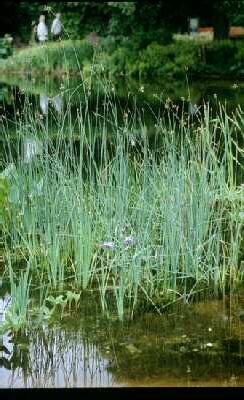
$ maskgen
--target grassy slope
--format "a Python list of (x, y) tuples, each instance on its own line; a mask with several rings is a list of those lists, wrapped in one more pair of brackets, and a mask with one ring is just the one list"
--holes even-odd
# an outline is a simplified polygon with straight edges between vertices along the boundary
[(65, 72), (79, 72), (82, 65), (86, 62), (91, 62), (93, 58), (93, 52), (94, 54), (93, 46), (85, 40), (78, 40), (74, 41), (66, 40), (65, 41), (48, 43), (44, 45), (37, 45), (32, 47), (28, 47), (17, 52), (11, 57), (5, 60), (0, 60), (0, 69), (5, 72), (9, 71), (14, 72), (25, 72), (30, 70), (30, 69), (36, 73), (57, 73), (57, 74)]

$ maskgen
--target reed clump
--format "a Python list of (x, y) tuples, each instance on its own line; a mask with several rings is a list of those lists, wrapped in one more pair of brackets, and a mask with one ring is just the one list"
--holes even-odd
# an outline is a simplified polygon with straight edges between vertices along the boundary
[[(42, 140), (42, 150), (29, 161), (17, 160), (8, 174), (10, 221), (3, 229), (5, 248), (9, 255), (8, 270), (12, 286), (12, 295), (17, 301), (24, 290), (27, 297), (38, 288), (41, 292), (39, 308), (50, 310), (50, 294), (54, 300), (67, 290), (77, 295), (77, 306), (80, 292), (99, 293), (101, 310), (107, 315), (116, 311), (120, 321), (138, 311), (143, 300), (160, 314), (167, 304), (181, 299), (187, 301), (200, 290), (207, 288), (217, 295), (243, 283), (242, 257), (243, 209), (243, 186), (236, 186), (236, 168), (243, 153), (236, 138), (244, 135), (242, 130), (244, 119), (241, 110), (237, 110), (235, 115), (229, 116), (221, 105), (214, 118), (206, 104), (198, 121), (193, 123), (184, 114), (176, 116), (167, 111), (155, 118), (154, 149), (149, 144), (142, 113), (136, 109), (128, 116), (120, 119), (118, 107), (111, 96), (105, 96), (102, 113), (98, 109), (91, 114), (88, 104), (80, 106), (71, 117), (69, 108), (57, 121), (58, 139), (53, 145), (48, 139), (53, 127), (47, 115), (40, 125), (29, 111), (22, 121), (16, 124), (20, 142), (24, 139), (26, 123), (32, 126), (31, 140)], [(21, 274), (17, 271), (13, 274), (12, 261), (19, 257), (27, 264)], [(23, 307), (17, 312), (25, 317), (28, 313), (28, 299), (22, 296)], [(79, 150), (73, 148), (73, 132), (79, 133)], [(64, 120), (68, 121), (69, 131), (64, 134)]]

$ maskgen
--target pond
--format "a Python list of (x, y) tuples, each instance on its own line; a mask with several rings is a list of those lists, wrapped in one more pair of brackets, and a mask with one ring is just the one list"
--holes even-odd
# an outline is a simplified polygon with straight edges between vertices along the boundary
[(65, 75), (59, 78), (48, 78), (32, 77), (29, 73), (24, 76), (19, 76), (9, 75), (0, 77), (0, 102), (5, 104), (5, 112), (13, 112), (14, 103), (17, 112), (16, 100), (23, 108), (24, 101), (27, 97), (32, 102), (34, 101), (41, 112), (46, 115), (49, 107), (50, 112), (55, 112), (59, 115), (62, 111), (63, 103), (69, 102), (74, 106), (80, 105), (80, 100), (84, 104), (87, 96), (89, 98), (89, 91), (92, 90), (91, 96), (93, 105), (106, 96), (116, 97), (125, 111), (127, 107), (131, 107), (136, 104), (144, 108), (149, 119), (150, 109), (156, 110), (159, 104), (169, 101), (183, 109), (191, 115), (195, 115), (204, 103), (209, 103), (211, 108), (217, 108), (219, 103), (224, 104), (227, 110), (233, 111), (237, 107), (244, 107), (244, 98), (243, 94), (244, 86), (244, 82), (228, 81), (198, 81), (189, 82), (188, 80), (182, 81), (158, 81), (147, 83), (130, 80), (118, 79), (115, 81), (101, 81), (89, 78), (84, 79), (83, 84), (79, 77), (68, 77)]
[[(241, 286), (236, 290), (222, 293), (216, 296), (211, 292), (207, 299), (200, 294), (189, 301), (190, 295), (185, 297), (185, 304), (176, 299), (158, 315), (153, 304), (143, 309), (131, 320), (120, 321), (112, 311), (106, 319), (101, 313), (95, 296), (82, 295), (78, 312), (74, 306), (69, 311), (57, 305), (51, 323), (43, 322), (16, 334), (10, 329), (2, 335), (0, 343), (0, 388), (85, 387), (190, 386), (244, 386), (244, 292)], [(144, 110), (143, 118), (138, 114), (128, 127), (133, 134), (130, 144), (136, 158), (141, 149), (137, 141), (138, 135), (146, 135), (152, 148), (157, 147), (160, 142), (155, 140), (156, 130), (154, 117), (164, 105), (164, 112), (183, 113), (195, 123), (204, 103), (209, 102), (214, 111), (219, 103), (224, 104), (230, 113), (244, 104), (244, 84), (240, 82), (210, 82), (190, 83), (184, 82), (145, 84), (141, 82), (123, 82), (119, 85), (109, 85), (105, 88), (98, 88), (99, 95), (92, 96), (88, 104), (83, 86), (72, 79), (38, 81), (30, 76), (23, 77), (0, 77), (0, 129), (2, 126), (0, 154), (0, 170), (21, 162), (20, 167), (24, 170), (46, 151), (50, 154), (57, 148), (61, 159), (67, 148), (67, 142), (72, 141), (72, 154), (81, 162), (80, 127), (76, 116), (81, 106), (93, 117), (84, 124), (98, 140), (85, 143), (84, 157), (89, 160), (89, 146), (94, 146), (93, 151), (97, 160), (102, 159), (101, 150), (103, 144), (104, 126), (94, 117), (104, 111), (104, 100), (116, 95), (118, 110), (115, 121), (127, 121), (128, 114), (137, 115), (137, 109)], [(0, 322), (4, 322), (12, 301), (10, 284), (6, 279), (7, 259), (1, 256), (4, 252), (4, 246), (1, 242), (0, 262)], [(113, 128), (108, 134), (111, 145), (109, 154), (113, 154)], [(238, 174), (238, 185), (243, 184), (243, 170)], [(106, 111), (106, 118), (109, 123), (112, 108)], [(50, 131), (53, 137), (44, 136)], [(6, 166), (6, 159), (11, 164)], [(62, 214), (59, 218), (62, 225)]]
[[(218, 301), (214, 300), (184, 307), (174, 307), (161, 317), (148, 313), (130, 323), (119, 324), (111, 318), (109, 321), (102, 319), (98, 314), (88, 315), (85, 307), (79, 315), (63, 316), (63, 320), (57, 320), (51, 327), (44, 324), (39, 330), (34, 329), (26, 334), (16, 336), (8, 332), (3, 336), (1, 345), (0, 374), (2, 388), (13, 387), (37, 388), (50, 387), (112, 387), (155, 386), (244, 386), (244, 313), (243, 309), (244, 297), (234, 296)], [(1, 295), (6, 307), (10, 299), (2, 284)]]
[[(77, 111), (81, 108), (85, 109), (89, 104), (89, 122), (94, 130), (97, 130), (96, 121), (96, 114), (102, 114), (107, 106), (107, 113), (115, 111), (110, 104), (115, 103), (118, 122), (124, 121), (127, 117), (129, 122), (133, 120), (131, 127), (136, 135), (144, 127), (148, 136), (155, 137), (155, 121), (163, 109), (167, 114), (168, 110), (179, 120), (183, 114), (194, 122), (203, 111), (204, 105), (209, 105), (210, 112), (216, 112), (221, 104), (230, 114), (240, 107), (244, 109), (244, 82), (224, 81), (205, 81), (201, 82), (175, 81), (158, 81), (150, 84), (131, 80), (103, 81), (87, 78), (82, 81), (77, 77), (65, 75), (59, 78), (33, 78), (29, 73), (24, 76), (9, 75), (0, 77), (0, 116), (8, 119), (8, 137), (16, 137), (16, 123), (21, 115), (31, 113), (37, 120), (48, 117), (49, 124), (53, 124), (51, 127), (52, 137), (60, 136), (58, 121), (62, 121), (63, 127), (66, 137), (69, 136), (68, 131), (69, 118), (73, 118), (73, 138), (79, 139), (77, 119)], [(35, 128), (41, 129), (36, 124)]]

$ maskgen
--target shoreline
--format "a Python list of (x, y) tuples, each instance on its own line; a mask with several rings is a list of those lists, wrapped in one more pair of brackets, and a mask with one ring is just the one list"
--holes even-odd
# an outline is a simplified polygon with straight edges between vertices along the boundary
[[(79, 71), (70, 69), (67, 72), (67, 69), (49, 70), (39, 70), (35, 69), (27, 70), (22, 70), (8, 69), (3, 69), (2, 70), (0, 66), (0, 72), (5, 76), (16, 76), (27, 77), (29, 76), (33, 78), (40, 77), (44, 74), (51, 78), (60, 78), (65, 75), (75, 77), (79, 77), (83, 71)], [(204, 80), (205, 81), (212, 82), (220, 80), (225, 82), (232, 81), (244, 82), (244, 75), (210, 74), (205, 74), (201, 75), (195, 74), (189, 74), (188, 79), (195, 83), (199, 83)], [(110, 78), (113, 79), (118, 79), (121, 81), (131, 79), (138, 82), (142, 81), (148, 83), (156, 83), (161, 80), (165, 80), (174, 82), (178, 82), (182, 81), (182, 78), (173, 78), (170, 76), (159, 76), (155, 79), (149, 78), (137, 78), (126, 75), (115, 75)], [(1, 81), (1, 74), (0, 76), (0, 83)]]

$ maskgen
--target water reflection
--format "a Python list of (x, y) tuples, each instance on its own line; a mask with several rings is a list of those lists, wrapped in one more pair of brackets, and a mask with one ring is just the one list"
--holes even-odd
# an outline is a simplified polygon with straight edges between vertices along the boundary
[(95, 345), (83, 339), (79, 332), (61, 331), (58, 330), (48, 331), (43, 330), (37, 337), (37, 343), (32, 343), (29, 349), (30, 365), (32, 365), (32, 370), (27, 383), (28, 387), (90, 387), (113, 386), (114, 382), (112, 374), (107, 371), (108, 361), (100, 355)]
[(43, 150), (43, 144), (40, 140), (29, 138), (24, 138), (23, 141), (23, 161), (27, 163), (31, 161), (36, 155), (41, 154), (42, 154)]
[(45, 94), (40, 94), (40, 107), (43, 114), (46, 115), (48, 114), (48, 110), (49, 102), (48, 96)]
[(116, 385), (112, 373), (108, 372), (108, 360), (100, 355), (95, 345), (83, 339), (79, 332), (62, 331), (58, 329), (48, 329), (44, 328), (28, 336), (24, 336), (14, 339), (15, 344), (11, 350), (10, 360), (0, 370), (0, 387), (4, 388), (9, 387), (45, 388), (52, 387), (110, 387)]
[[(0, 336), (0, 388), (18, 388), (23, 387), (27, 388), (68, 387), (110, 387), (116, 385), (112, 374), (108, 370), (109, 360), (105, 357), (101, 356), (95, 344), (82, 336), (82, 329), (77, 330), (50, 328), (43, 326), (42, 328), (31, 332), (20, 335), (13, 335), (10, 331)], [(8, 308), (11, 304), (11, 298), (8, 292), (8, 288), (1, 278), (0, 283), (0, 325), (4, 322)]]
[[(3, 376), (7, 375), (6, 374), (6, 370), (11, 370), (11, 360), (13, 352), (13, 345), (11, 341), (11, 334), (8, 332), (4, 334), (0, 334), (0, 383)], [(4, 285), (2, 277), (0, 279), (0, 328), (3, 323), (4, 323), (6, 315), (6, 313), (11, 304), (11, 298), (6, 289), (6, 284)]]
[(52, 98), (49, 98), (47, 94), (42, 94), (44, 93), (40, 94), (40, 101), (39, 101), (41, 112), (45, 115), (47, 115), (49, 110), (49, 104), (51, 104), (57, 113), (60, 114), (62, 113), (64, 105), (63, 98), (61, 94), (58, 94)]
[(51, 100), (54, 107), (57, 112), (58, 113), (60, 114), (62, 112), (64, 104), (63, 103), (63, 99), (61, 95), (58, 95), (51, 99)]
[(41, 329), (32, 331), (21, 336), (12, 336), (10, 342), (5, 344), (4, 355), (0, 371), (0, 387), (92, 387), (169, 385), (174, 386), (199, 386), (203, 385), (224, 386), (241, 386), (244, 382), (244, 355), (243, 351), (244, 337), (243, 323), (238, 316), (237, 310), (242, 306), (243, 298), (226, 299), (226, 301), (210, 301), (173, 309), (162, 317), (147, 313), (131, 322), (122, 324), (112, 319), (108, 321), (98, 316), (93, 317), (83, 314), (68, 316), (51, 327), (43, 325)]
[[(114, 93), (121, 104), (133, 104), (136, 96), (137, 105), (150, 105), (151, 108), (160, 101), (165, 102), (169, 99), (175, 103), (182, 103), (183, 99), (199, 106), (208, 101), (214, 109), (218, 102), (225, 103), (231, 111), (239, 105), (244, 106), (243, 86), (242, 82), (212, 80), (210, 81), (195, 81), (191, 82), (181, 81), (153, 81), (142, 84), (134, 80), (117, 81), (105, 86), (100, 82), (94, 83), (93, 95), (96, 104), (98, 92), (102, 102), (104, 95), (108, 95), (114, 98)], [(38, 78), (29, 80), (25, 77), (15, 76), (6, 76), (2, 75), (0, 81), (0, 102), (5, 101), (5, 103), (15, 102), (17, 97), (21, 94), (29, 97), (33, 95), (39, 97), (39, 106), (45, 116), (48, 111), (48, 103), (51, 102), (55, 110), (60, 113), (67, 98), (70, 103), (77, 107), (81, 102), (85, 102), (87, 98), (87, 94), (82, 83), (78, 77), (69, 77), (69, 79), (59, 79), (51, 77), (42, 79)], [(145, 90), (140, 90), (141, 85)]]
[(198, 105), (197, 107), (197, 104), (191, 102), (191, 100), (188, 104), (188, 112), (190, 115), (194, 115), (198, 113), (197, 112), (199, 111)]

